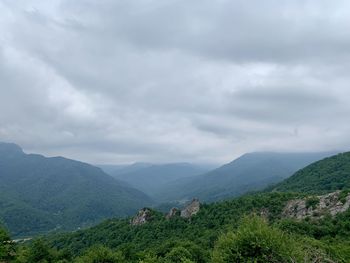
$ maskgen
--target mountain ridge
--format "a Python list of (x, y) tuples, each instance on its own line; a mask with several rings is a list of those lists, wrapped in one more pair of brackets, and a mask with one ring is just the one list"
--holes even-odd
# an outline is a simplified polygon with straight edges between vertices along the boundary
[(237, 196), (252, 191), (262, 190), (266, 187), (274, 184), (294, 174), (295, 172), (313, 162), (335, 154), (332, 152), (290, 153), (265, 152), (255, 152), (245, 154), (232, 161), (204, 174), (179, 180), (172, 185), (168, 185), (163, 192), (154, 198), (161, 198), (162, 195), (167, 196), (163, 201), (167, 202), (175, 200), (189, 200), (194, 196), (206, 201), (215, 201)]
[[(25, 154), (20, 147), (14, 144), (1, 143), (0, 148), (0, 188), (2, 196), (6, 196), (1, 204), (0, 216), (14, 235), (25, 235), (30, 233), (28, 225), (39, 231), (47, 231), (54, 228), (74, 228), (92, 224), (109, 217), (118, 216), (124, 217), (133, 213), (141, 207), (153, 203), (147, 195), (136, 189), (130, 187), (106, 174), (99, 168), (86, 163), (61, 157), (46, 157), (36, 154)], [(33, 224), (31, 217), (41, 214), (47, 224)], [(14, 217), (19, 217), (24, 220), (20, 225)]]
[(350, 152), (343, 152), (316, 162), (302, 169), (286, 180), (273, 187), (273, 191), (289, 191), (309, 193), (325, 193), (337, 190), (341, 190), (346, 188), (350, 188)]

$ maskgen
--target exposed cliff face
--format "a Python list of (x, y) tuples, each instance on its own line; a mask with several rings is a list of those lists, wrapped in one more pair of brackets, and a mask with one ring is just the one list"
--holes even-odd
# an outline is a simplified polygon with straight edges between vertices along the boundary
[(147, 223), (151, 218), (151, 211), (147, 208), (142, 208), (138, 213), (131, 221), (131, 225), (141, 225)]
[(340, 190), (332, 193), (324, 195), (294, 200), (289, 201), (283, 211), (283, 216), (290, 218), (303, 219), (307, 217), (320, 218), (327, 214), (333, 215), (344, 212), (348, 210), (350, 206), (350, 193), (342, 197)]
[(199, 200), (195, 198), (196, 199), (193, 199), (191, 203), (182, 210), (181, 211), (181, 217), (185, 218), (189, 218), (198, 213), (200, 209), (200, 204)]

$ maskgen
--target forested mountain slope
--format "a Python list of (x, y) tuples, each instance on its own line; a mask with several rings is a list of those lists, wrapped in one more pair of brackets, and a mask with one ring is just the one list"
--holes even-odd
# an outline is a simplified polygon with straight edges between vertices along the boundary
[(274, 188), (277, 191), (287, 191), (307, 193), (317, 193), (330, 192), (339, 189), (343, 189), (350, 188), (350, 152), (344, 152), (336, 155), (314, 163), (310, 165), (299, 171), (295, 174), (286, 180), (279, 184)]
[(58, 228), (69, 229), (89, 225), (110, 217), (124, 217), (133, 213), (142, 206), (148, 205), (152, 202), (149, 197), (138, 190), (126, 186), (105, 173), (99, 168), (80, 162), (60, 157), (47, 158), (36, 154), (25, 154), (20, 147), (14, 144), (0, 143), (0, 218), (14, 235), (27, 235), (35, 232), (46, 231)]
[[(142, 259), (146, 262), (237, 262), (235, 261), (213, 261), (214, 252), (224, 255), (228, 252), (233, 253), (229, 246), (231, 241), (222, 247), (218, 246), (222, 239), (236, 235), (223, 233), (236, 233), (246, 226), (241, 242), (246, 242), (245, 247), (247, 253), (254, 257), (255, 249), (253, 244), (264, 247), (270, 242), (277, 247), (286, 243), (290, 246), (287, 250), (303, 254), (302, 259), (309, 257), (309, 261), (290, 261), (290, 258), (285, 258), (286, 261), (257, 261), (261, 262), (312, 262), (316, 255), (322, 259), (331, 258), (339, 262), (347, 262), (350, 258), (349, 248), (350, 242), (350, 231), (347, 226), (350, 222), (350, 211), (340, 213), (333, 217), (329, 216), (310, 220), (307, 218), (300, 220), (284, 217), (283, 211), (290, 200), (305, 198), (309, 198), (301, 194), (277, 193), (267, 193), (246, 196), (231, 200), (212, 204), (203, 204), (198, 214), (189, 219), (185, 219), (177, 216), (167, 219), (160, 212), (152, 211), (147, 222), (141, 225), (131, 225), (129, 220), (108, 220), (103, 223), (89, 229), (69, 234), (51, 237), (45, 241), (51, 247), (63, 251), (68, 251), (76, 257), (94, 251), (87, 257), (90, 257), (99, 250), (94, 250), (97, 244), (116, 252), (123, 260), (110, 262), (138, 262)], [(176, 261), (175, 252), (180, 253), (179, 257), (190, 261)], [(276, 232), (280, 233), (280, 240), (276, 237), (270, 237)], [(256, 256), (264, 251), (256, 250)], [(329, 262), (325, 260), (315, 262)], [(244, 255), (240, 260), (246, 259)]]

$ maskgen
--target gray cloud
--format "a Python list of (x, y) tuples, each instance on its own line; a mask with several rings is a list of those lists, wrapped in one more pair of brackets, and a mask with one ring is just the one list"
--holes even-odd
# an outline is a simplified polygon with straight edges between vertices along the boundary
[(133, 1), (92, 0), (82, 1), (55, 0), (44, 3), (40, 1), (13, 1), (5, 0), (0, 3), (0, 49), (0, 76), (1, 82), (0, 111), (0, 140), (18, 142), (27, 150), (52, 155), (62, 155), (91, 162), (112, 163), (140, 161), (167, 162), (171, 161), (224, 162), (247, 151), (263, 150), (308, 151), (346, 149), (350, 146), (349, 127), (346, 120), (350, 111), (349, 67), (350, 37), (348, 30), (350, 7), (347, 1), (330, 2), (326, 1), (245, 1), (241, 0), (193, 1), (175, 0), (163, 2), (151, 0)]

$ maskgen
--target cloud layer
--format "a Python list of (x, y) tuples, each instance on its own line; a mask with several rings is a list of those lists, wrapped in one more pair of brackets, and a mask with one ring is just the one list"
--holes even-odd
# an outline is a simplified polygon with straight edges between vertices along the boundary
[(350, 76), (348, 72), (350, 64), (350, 4), (346, 1), (286, 1), (206, 0), (196, 1), (174, 0), (166, 1), (144, 0), (139, 1), (91, 0), (78, 1), (58, 0), (46, 1), (26, 0), (18, 1), (2, 0), (0, 4), (0, 71), (1, 86), (0, 107), (0, 140), (16, 142), (22, 145), (26, 151), (65, 156), (95, 163), (120, 163), (138, 161), (164, 162), (179, 161), (223, 163), (245, 152), (260, 150), (293, 151), (345, 150), (350, 148), (350, 125), (348, 121), (350, 110)]

